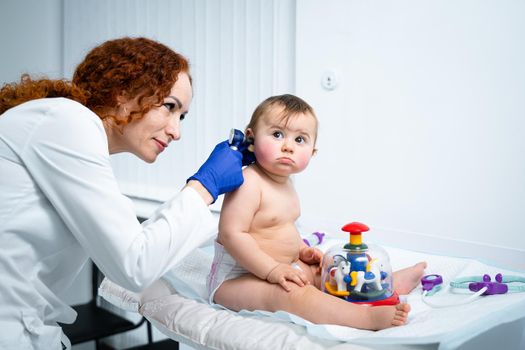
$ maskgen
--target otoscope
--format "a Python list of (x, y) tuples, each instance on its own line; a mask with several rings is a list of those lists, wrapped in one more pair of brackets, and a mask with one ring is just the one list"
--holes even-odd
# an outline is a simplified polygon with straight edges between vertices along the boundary
[(237, 129), (232, 128), (230, 132), (229, 141), (230, 148), (236, 150), (244, 151), (244, 149), (247, 149), (253, 144), (253, 140), (249, 139), (246, 138), (243, 132)]

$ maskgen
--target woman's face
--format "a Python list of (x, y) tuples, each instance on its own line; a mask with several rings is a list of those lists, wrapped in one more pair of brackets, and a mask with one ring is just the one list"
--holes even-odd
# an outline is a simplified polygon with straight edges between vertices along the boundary
[[(122, 134), (116, 133), (112, 133), (112, 141), (110, 138), (110, 153), (127, 152), (132, 153), (141, 159), (149, 163), (154, 162), (159, 154), (164, 151), (173, 140), (179, 140), (181, 136), (180, 129), (180, 124), (188, 110), (192, 99), (192, 89), (189, 77), (186, 73), (180, 73), (168, 96), (164, 98), (163, 105), (158, 107), (154, 107), (145, 114), (142, 118), (132, 121), (123, 127)], [(127, 102), (120, 106), (125, 109), (128, 103), (130, 108), (134, 102)]]

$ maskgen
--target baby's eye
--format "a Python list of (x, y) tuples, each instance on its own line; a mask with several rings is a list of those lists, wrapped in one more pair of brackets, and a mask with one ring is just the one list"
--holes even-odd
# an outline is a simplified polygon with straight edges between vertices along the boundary
[(276, 138), (279, 139), (283, 137), (283, 133), (280, 131), (274, 131), (272, 135)]
[(186, 115), (186, 113), (182, 114), (180, 116), (180, 121), (183, 121), (185, 119)]
[(305, 141), (304, 137), (300, 136), (296, 137), (295, 141), (300, 144), (305, 142)]
[(176, 107), (175, 103), (171, 102), (167, 102), (162, 105), (167, 108), (169, 112), (172, 112)]

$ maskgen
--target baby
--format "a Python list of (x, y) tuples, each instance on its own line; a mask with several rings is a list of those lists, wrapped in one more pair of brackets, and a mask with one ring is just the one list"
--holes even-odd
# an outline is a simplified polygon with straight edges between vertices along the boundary
[[(208, 279), (209, 300), (236, 311), (241, 309), (275, 311), (282, 310), (292, 313), (314, 323), (343, 325), (363, 329), (376, 330), (406, 324), (410, 305), (401, 303), (395, 306), (364, 306), (351, 303), (320, 291), (322, 251), (305, 245), (294, 225), (300, 214), (299, 199), (289, 176), (305, 169), (315, 152), (318, 124), (314, 111), (308, 103), (293, 95), (282, 95), (268, 98), (257, 107), (246, 130), (246, 136), (254, 140), (255, 163), (244, 169), (244, 184), (236, 190), (226, 195), (221, 212), (218, 237), (215, 246), (215, 256)], [(424, 272), (425, 262), (394, 273), (394, 289), (400, 294), (406, 294), (417, 285)]]

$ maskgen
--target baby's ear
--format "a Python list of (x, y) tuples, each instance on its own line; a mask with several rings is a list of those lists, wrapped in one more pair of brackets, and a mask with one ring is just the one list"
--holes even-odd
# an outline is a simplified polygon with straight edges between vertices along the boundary
[(250, 138), (253, 140), (254, 134), (252, 129), (250, 128), (246, 128), (245, 131), (245, 136), (247, 139)]
[(318, 149), (314, 148), (312, 152), (312, 156), (314, 156), (318, 153)]
[(253, 152), (254, 138), (254, 133), (252, 129), (251, 128), (247, 128), (245, 131), (245, 137), (249, 144), (252, 149), (248, 149), (252, 152)]

